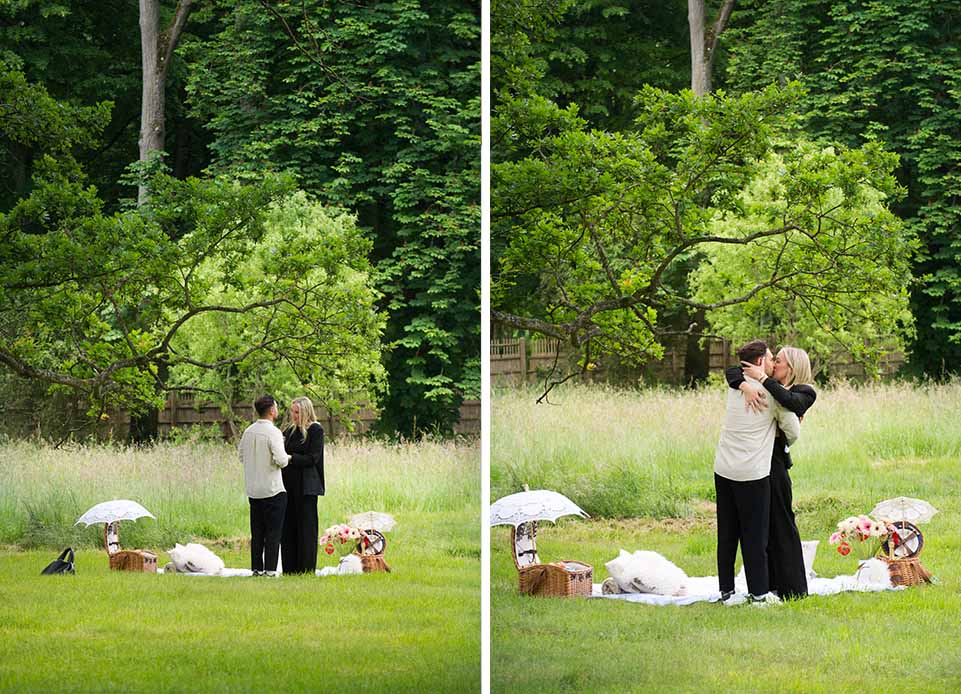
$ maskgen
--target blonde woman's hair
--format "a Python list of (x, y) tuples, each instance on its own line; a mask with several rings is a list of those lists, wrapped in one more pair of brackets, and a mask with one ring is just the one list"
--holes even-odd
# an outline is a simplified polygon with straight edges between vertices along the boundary
[(796, 384), (811, 384), (813, 380), (812, 372), (809, 357), (805, 350), (799, 348), (788, 346), (779, 349), (778, 356), (783, 356), (789, 368), (788, 380), (783, 384), (787, 389)]
[(290, 410), (288, 410), (288, 428), (297, 428), (300, 432), (304, 441), (307, 439), (307, 430), (311, 424), (317, 421), (314, 408), (311, 400), (305, 396), (300, 396), (291, 400), (291, 410), (294, 404), (300, 408), (300, 423), (295, 425)]

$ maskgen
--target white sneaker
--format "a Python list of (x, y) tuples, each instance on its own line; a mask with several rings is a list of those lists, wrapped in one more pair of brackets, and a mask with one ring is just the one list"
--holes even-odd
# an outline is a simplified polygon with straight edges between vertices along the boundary
[(756, 596), (750, 595), (748, 598), (753, 606), (758, 607), (766, 607), (769, 605), (782, 603), (781, 599), (776, 594), (769, 592), (761, 596)]
[(734, 593), (727, 599), (722, 602), (725, 606), (730, 607), (740, 605), (746, 603), (749, 599), (744, 594), (738, 593)]

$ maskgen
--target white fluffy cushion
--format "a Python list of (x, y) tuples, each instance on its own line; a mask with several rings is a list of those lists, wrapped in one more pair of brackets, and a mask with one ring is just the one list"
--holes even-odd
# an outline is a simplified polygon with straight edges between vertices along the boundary
[(177, 543), (174, 548), (167, 552), (178, 571), (187, 572), (215, 574), (221, 571), (225, 566), (224, 562), (210, 550), (204, 546), (196, 543), (190, 543), (183, 545)]
[(871, 558), (861, 563), (855, 575), (858, 583), (867, 585), (878, 586), (888, 588), (892, 586), (889, 568), (887, 564), (881, 560), (876, 558)]
[(606, 563), (605, 567), (623, 593), (647, 593), (674, 596), (686, 595), (687, 591), (688, 576), (684, 571), (661, 555), (655, 552), (638, 550), (632, 554), (621, 549), (618, 557)]
[(339, 575), (363, 574), (363, 568), (360, 557), (352, 553), (340, 559), (337, 569), (338, 576)]

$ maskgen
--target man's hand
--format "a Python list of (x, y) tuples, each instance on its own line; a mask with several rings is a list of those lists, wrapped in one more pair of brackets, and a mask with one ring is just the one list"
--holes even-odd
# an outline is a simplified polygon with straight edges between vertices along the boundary
[(742, 393), (744, 398), (746, 410), (760, 413), (767, 408), (767, 394), (765, 390), (749, 384), (745, 382), (740, 385), (739, 389)]
[(743, 361), (741, 363), (744, 375), (758, 381), (763, 382), (767, 376), (762, 366), (753, 364), (749, 362)]

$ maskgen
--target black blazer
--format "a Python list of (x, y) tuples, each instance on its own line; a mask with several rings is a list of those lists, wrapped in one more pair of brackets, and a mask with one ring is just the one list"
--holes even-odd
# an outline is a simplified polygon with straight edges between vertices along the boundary
[[(812, 386), (805, 384), (795, 384), (789, 390), (774, 379), (769, 377), (762, 384), (778, 403), (799, 417), (803, 417), (806, 412), (815, 402), (817, 395), (815, 390)], [(789, 452), (785, 450), (788, 445), (782, 432), (778, 430), (774, 445), (773, 458), (783, 460), (786, 469), (791, 467), (792, 463)], [(736, 389), (745, 381), (742, 370), (740, 366), (730, 366), (724, 374), (731, 388)]]
[(324, 470), (324, 430), (319, 423), (315, 422), (307, 429), (307, 438), (304, 442), (299, 428), (291, 427), (284, 431), (285, 451), (292, 456), (287, 466), (282, 469), (284, 487), (289, 495), (325, 495)]

